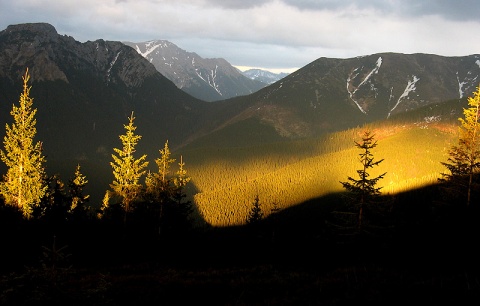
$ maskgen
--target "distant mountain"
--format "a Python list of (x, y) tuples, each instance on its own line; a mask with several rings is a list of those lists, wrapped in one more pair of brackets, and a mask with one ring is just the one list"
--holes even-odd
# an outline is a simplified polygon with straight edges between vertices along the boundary
[(249, 78), (253, 80), (257, 80), (269, 85), (274, 83), (288, 75), (288, 73), (275, 73), (268, 71), (260, 69), (248, 69), (250, 70), (243, 71), (242, 74)]
[(205, 59), (194, 53), (185, 51), (169, 41), (163, 40), (154, 40), (152, 41), (135, 43), (131, 42), (124, 42), (124, 44), (132, 47), (140, 54), (151, 62), (159, 72), (172, 81), (179, 88), (199, 99), (210, 102), (240, 96), (248, 95), (266, 86), (266, 84), (254, 79), (247, 78), (240, 72), (225, 60), (221, 58)]

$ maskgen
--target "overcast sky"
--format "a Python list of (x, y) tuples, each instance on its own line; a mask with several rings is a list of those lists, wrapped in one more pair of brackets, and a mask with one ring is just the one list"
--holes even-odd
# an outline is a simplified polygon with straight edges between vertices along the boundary
[(231, 65), (262, 68), (276, 72), (281, 71), (290, 72), (294, 69), (300, 68), (321, 57), (347, 58), (383, 52), (418, 53), (430, 53), (447, 56), (462, 56), (480, 53), (480, 0), (247, 0), (0, 0), (0, 31), (9, 25), (22, 23), (45, 22), (52, 24), (59, 34), (71, 36), (81, 42), (100, 39), (119, 41), (141, 42), (158, 39), (167, 40), (189, 52), (194, 52), (204, 58), (225, 58)]

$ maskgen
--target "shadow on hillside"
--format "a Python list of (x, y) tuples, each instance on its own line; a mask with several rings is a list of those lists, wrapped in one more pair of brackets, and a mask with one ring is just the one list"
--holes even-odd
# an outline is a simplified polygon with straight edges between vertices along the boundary
[[(24, 220), (16, 212), (3, 205), (0, 214), (0, 228), (8, 260), (8, 267), (38, 260), (43, 247), (50, 247), (55, 236), (57, 246), (68, 245), (77, 264), (104, 264), (138, 261), (164, 261), (170, 263), (192, 262), (192, 264), (245, 262), (256, 261), (267, 263), (277, 261), (281, 262), (294, 260), (309, 265), (320, 259), (336, 261), (354, 257), (363, 258), (388, 254), (390, 260), (406, 256), (412, 259), (418, 256), (431, 257), (440, 260), (445, 258), (446, 250), (460, 250), (453, 255), (465, 259), (474, 253), (472, 249), (480, 234), (480, 211), (477, 198), (467, 210), (457, 202), (446, 202), (437, 184), (393, 195), (384, 195), (372, 206), (365, 210), (365, 224), (360, 230), (356, 225), (356, 208), (345, 201), (344, 193), (329, 194), (274, 213), (256, 224), (227, 227), (213, 227), (206, 224), (194, 204), (193, 216), (205, 224), (186, 231), (174, 231), (167, 235), (161, 235), (143, 219), (146, 215), (131, 216), (126, 226), (122, 218), (103, 220), (86, 220), (71, 222), (50, 219), (40, 220)], [(188, 188), (196, 188), (192, 183)]]
[[(365, 259), (369, 257), (387, 256), (389, 260), (406, 260), (413, 261), (423, 259), (438, 263), (445, 261), (470, 262), (473, 258), (476, 240), (480, 237), (480, 206), (477, 198), (468, 208), (458, 201), (448, 202), (438, 184), (427, 186), (393, 195), (382, 195), (376, 203), (365, 211), (365, 223), (361, 230), (357, 228), (356, 217), (358, 211), (345, 201), (345, 193), (332, 193), (288, 208), (271, 215), (255, 226), (243, 226), (219, 229), (217, 235), (228, 237), (228, 241), (235, 246), (240, 241), (244, 248), (257, 248), (258, 255), (264, 251), (268, 258), (295, 258), (310, 263), (315, 262), (315, 258), (328, 258), (333, 261), (356, 257)], [(337, 217), (344, 213), (351, 217), (346, 219)], [(238, 236), (238, 240), (232, 239)]]

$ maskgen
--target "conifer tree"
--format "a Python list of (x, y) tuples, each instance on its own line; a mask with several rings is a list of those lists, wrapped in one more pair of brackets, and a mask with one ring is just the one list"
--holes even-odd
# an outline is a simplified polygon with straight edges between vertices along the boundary
[(176, 227), (180, 229), (185, 229), (189, 227), (189, 217), (193, 210), (191, 201), (183, 201), (186, 197), (185, 189), (187, 185), (191, 178), (187, 176), (187, 172), (185, 168), (184, 169), (185, 164), (183, 161), (183, 156), (181, 156), (178, 164), (179, 168), (174, 179), (174, 186), (172, 207), (172, 211), (171, 215), (176, 223)]
[(163, 149), (159, 150), (160, 157), (154, 160), (158, 168), (158, 171), (153, 173), (152, 172), (148, 173), (145, 184), (146, 184), (146, 192), (149, 196), (151, 201), (157, 202), (161, 202), (170, 197), (173, 196), (171, 172), (170, 168), (175, 159), (171, 158), (171, 153), (168, 144), (168, 139), (164, 145)]
[(374, 136), (370, 131), (365, 131), (361, 143), (354, 141), (356, 146), (357, 147), (362, 150), (359, 160), (362, 164), (362, 168), (356, 171), (359, 177), (358, 179), (349, 176), (347, 182), (340, 182), (346, 190), (353, 194), (353, 199), (359, 207), (358, 216), (358, 228), (362, 227), (363, 212), (365, 205), (371, 202), (375, 197), (379, 196), (381, 187), (377, 187), (377, 182), (385, 176), (386, 172), (371, 179), (368, 170), (380, 164), (383, 160), (374, 161), (374, 157), (370, 150), (377, 146), (377, 142), (374, 138)]
[(175, 190), (175, 194), (174, 196), (178, 204), (181, 204), (181, 200), (186, 196), (184, 190), (186, 186), (191, 179), (191, 178), (187, 176), (187, 172), (184, 167), (186, 165), (183, 161), (183, 156), (180, 157), (180, 162), (178, 163), (179, 167), (179, 169), (176, 173), (177, 175), (174, 179)]
[(441, 173), (442, 177), (438, 180), (449, 186), (453, 194), (465, 194), (467, 207), (471, 204), (471, 199), (472, 189), (474, 185), (474, 175), (480, 170), (480, 125), (479, 121), (480, 117), (480, 85), (470, 98), (468, 98), (468, 103), (469, 107), (463, 109), (464, 118), (459, 118), (460, 123), (458, 145), (452, 146), (449, 152), (449, 157), (447, 162), (441, 162), (451, 173)]
[(36, 135), (36, 121), (35, 117), (37, 110), (33, 108), (33, 98), (29, 97), (31, 88), (28, 84), (30, 77), (28, 67), (23, 78), (23, 92), (21, 93), (18, 106), (14, 105), (10, 113), (13, 117), (14, 122), (10, 125), (6, 123), (6, 134), (4, 138), (4, 150), (0, 150), (0, 157), (7, 167), (7, 172), (3, 177), (3, 181), (0, 186), (0, 192), (3, 197), (6, 204), (18, 207), (26, 218), (31, 218), (33, 207), (39, 204), (46, 191), (47, 187), (44, 183), (45, 181), (45, 170), (44, 165), (46, 160), (42, 152), (42, 142), (33, 142)]
[(88, 181), (85, 176), (81, 173), (81, 168), (79, 164), (77, 164), (73, 178), (69, 180), (68, 184), (69, 190), (69, 198), (70, 204), (69, 213), (73, 215), (81, 215), (86, 214), (88, 209), (86, 205), (89, 200), (90, 195), (84, 195), (84, 189), (88, 183)]
[(97, 211), (96, 217), (99, 219), (103, 219), (107, 213), (108, 210), (110, 205), (110, 200), (112, 196), (112, 191), (108, 190), (106, 190), (105, 194), (102, 200), (102, 204), (100, 208)]
[(149, 162), (145, 161), (147, 155), (143, 155), (139, 158), (134, 158), (135, 148), (142, 136), (135, 134), (136, 127), (134, 123), (133, 111), (130, 117), (128, 125), (123, 125), (126, 131), (124, 135), (119, 136), (123, 146), (122, 149), (114, 148), (114, 152), (118, 155), (112, 154), (113, 162), (109, 162), (113, 168), (114, 180), (110, 186), (115, 194), (121, 198), (121, 203), (125, 212), (125, 218), (130, 209), (131, 204), (140, 197), (142, 186), (139, 182), (140, 178), (144, 175)]
[(262, 220), (263, 218), (263, 212), (259, 201), (259, 197), (260, 196), (256, 195), (253, 203), (246, 220), (247, 224), (255, 224)]
[(171, 153), (168, 144), (168, 140), (164, 143), (164, 148), (159, 150), (160, 157), (155, 159), (155, 162), (158, 168), (157, 172), (148, 172), (145, 182), (146, 188), (146, 198), (158, 218), (158, 233), (161, 234), (163, 228), (168, 227), (166, 217), (165, 218), (166, 211), (173, 205), (170, 205), (173, 200), (174, 195), (173, 180), (171, 176), (171, 164), (176, 161), (171, 157)]
[(68, 206), (66, 202), (67, 198), (65, 191), (65, 185), (58, 174), (54, 174), (56, 175), (49, 176), (46, 182), (47, 189), (44, 195), (41, 200), (40, 205), (36, 207), (37, 209), (34, 210), (34, 216), (37, 218), (45, 218), (52, 225), (57, 226), (64, 222), (67, 218)]

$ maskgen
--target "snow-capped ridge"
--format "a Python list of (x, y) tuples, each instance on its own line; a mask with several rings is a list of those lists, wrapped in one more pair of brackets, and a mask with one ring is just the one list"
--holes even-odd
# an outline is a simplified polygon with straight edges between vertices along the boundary
[(199, 99), (207, 101), (214, 101), (249, 94), (263, 88), (265, 84), (247, 78), (225, 60), (220, 58), (212, 59), (205, 59), (193, 52), (189, 52), (182, 49), (170, 42), (165, 40), (152, 40), (150, 41), (137, 43), (123, 42), (133, 48), (153, 65), (163, 75), (169, 79), (180, 89)]

